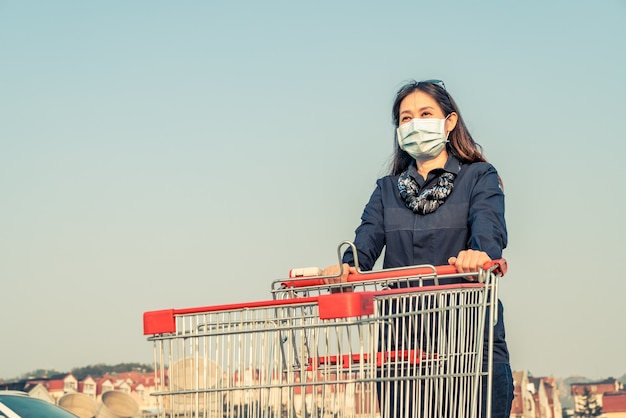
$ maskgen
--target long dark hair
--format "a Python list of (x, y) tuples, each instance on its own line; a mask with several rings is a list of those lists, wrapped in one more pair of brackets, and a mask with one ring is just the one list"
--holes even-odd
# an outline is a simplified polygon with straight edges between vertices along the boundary
[(399, 112), (401, 102), (409, 95), (416, 91), (420, 91), (425, 93), (432, 97), (438, 104), (443, 112), (446, 116), (453, 112), (459, 116), (455, 127), (449, 134), (447, 147), (449, 151), (462, 162), (483, 162), (487, 161), (482, 152), (482, 147), (474, 141), (465, 124), (457, 105), (445, 88), (442, 83), (438, 83), (433, 81), (410, 81), (400, 88), (396, 95), (392, 109), (392, 119), (394, 126), (394, 136), (395, 150), (390, 171), (392, 175), (397, 175), (406, 170), (413, 160), (411, 156), (400, 148), (397, 139), (396, 129), (399, 125)]

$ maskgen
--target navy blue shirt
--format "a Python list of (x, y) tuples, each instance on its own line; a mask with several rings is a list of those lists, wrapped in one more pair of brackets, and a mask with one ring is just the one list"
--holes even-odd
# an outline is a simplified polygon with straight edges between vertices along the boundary
[[(504, 215), (504, 195), (499, 183), (497, 170), (487, 162), (462, 163), (450, 153), (445, 168), (430, 171), (426, 180), (418, 173), (414, 162), (407, 171), (417, 182), (421, 191), (436, 184), (438, 177), (444, 170), (456, 174), (452, 191), (444, 203), (433, 212), (425, 215), (417, 214), (407, 207), (398, 190), (398, 175), (384, 177), (378, 180), (376, 187), (362, 215), (360, 226), (356, 229), (354, 243), (357, 249), (360, 269), (370, 271), (385, 248), (383, 268), (392, 268), (423, 264), (447, 265), (449, 257), (458, 255), (461, 250), (468, 249), (484, 251), (493, 259), (501, 258), (503, 249), (507, 246), (507, 233)], [(509, 358), (505, 340), (502, 304), (498, 302), (499, 319), (495, 329), (494, 362), (508, 362)], [(353, 252), (348, 248), (343, 257), (343, 262), (354, 265)], [(463, 281), (461, 279), (440, 280), (440, 284)]]

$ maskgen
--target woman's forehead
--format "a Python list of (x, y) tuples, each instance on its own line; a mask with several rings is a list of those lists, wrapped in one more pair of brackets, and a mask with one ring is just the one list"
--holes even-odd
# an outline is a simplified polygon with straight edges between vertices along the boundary
[(430, 108), (436, 110), (440, 110), (439, 106), (435, 99), (427, 93), (418, 90), (411, 93), (402, 100), (400, 104), (400, 114), (404, 111), (412, 111), (421, 109), (426, 108)]

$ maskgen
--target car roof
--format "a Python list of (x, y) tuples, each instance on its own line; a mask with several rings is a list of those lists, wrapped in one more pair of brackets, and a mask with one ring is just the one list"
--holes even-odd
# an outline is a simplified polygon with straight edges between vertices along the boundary
[[(20, 415), (20, 409), (23, 413), (28, 409), (29, 415), (27, 416), (40, 417), (44, 416), (49, 417), (51, 413), (54, 417), (62, 417), (67, 418), (72, 417), (76, 417), (77, 415), (57, 405), (50, 403), (38, 398), (29, 396), (27, 392), (12, 390), (1, 391), (0, 389), (0, 406), (4, 405), (8, 410), (16, 412)], [(36, 407), (36, 411), (30, 409)], [(27, 398), (28, 400), (28, 404), (25, 403)], [(15, 410), (18, 405), (19, 409)], [(1, 412), (0, 415), (4, 416)]]
[(2, 390), (4, 391), (0, 391), (0, 396), (4, 395), (17, 396), (29, 396), (26, 392), (22, 391), (14, 390)]

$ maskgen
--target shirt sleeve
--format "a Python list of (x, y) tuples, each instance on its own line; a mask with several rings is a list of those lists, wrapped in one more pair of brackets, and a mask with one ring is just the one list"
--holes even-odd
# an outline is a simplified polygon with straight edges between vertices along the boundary
[(505, 218), (505, 211), (504, 194), (501, 187), (497, 171), (492, 165), (488, 164), (487, 169), (477, 174), (476, 182), (470, 197), (469, 216), (468, 221), (470, 232), (467, 248), (486, 252), (493, 259), (501, 258), (508, 239)]
[[(361, 223), (355, 232), (355, 236), (354, 243), (357, 250), (359, 267), (362, 270), (367, 271), (372, 269), (376, 261), (381, 254), (385, 243), (384, 218), (384, 211), (381, 184), (381, 180), (378, 180), (376, 188), (372, 194), (369, 201), (365, 207), (361, 219)], [(353, 266), (355, 265), (354, 255), (351, 248), (348, 248), (343, 256), (343, 262)]]

